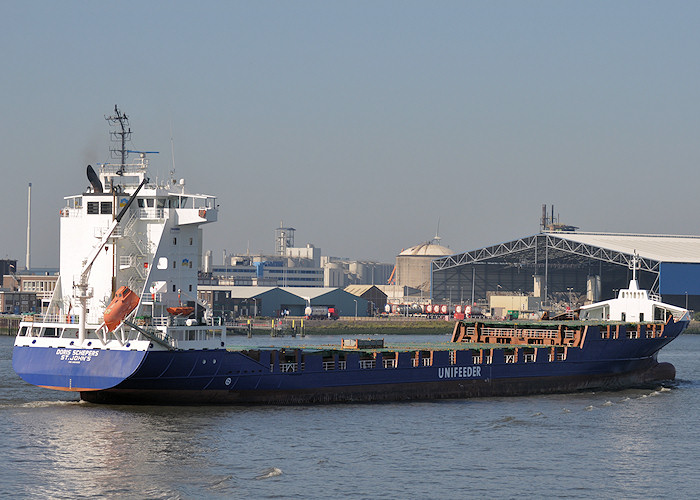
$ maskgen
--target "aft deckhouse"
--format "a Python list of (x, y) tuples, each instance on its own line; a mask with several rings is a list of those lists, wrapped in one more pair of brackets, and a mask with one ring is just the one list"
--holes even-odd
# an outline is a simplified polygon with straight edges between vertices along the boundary
[[(137, 315), (161, 313), (163, 308), (196, 301), (197, 273), (202, 251), (201, 225), (217, 219), (216, 197), (186, 193), (184, 180), (172, 180), (160, 185), (147, 181), (96, 259), (90, 272), (92, 295), (87, 304), (87, 323), (99, 323), (105, 308), (119, 287), (127, 286), (142, 298)], [(73, 285), (79, 281), (85, 265), (85, 257), (99, 244), (117, 215), (147, 175), (148, 157), (142, 152), (137, 163), (117, 166), (108, 164), (98, 165), (97, 178), (84, 194), (66, 197), (66, 206), (61, 211), (61, 238), (60, 251), (62, 310), (67, 306), (75, 315), (77, 305), (70, 301), (73, 291)]]

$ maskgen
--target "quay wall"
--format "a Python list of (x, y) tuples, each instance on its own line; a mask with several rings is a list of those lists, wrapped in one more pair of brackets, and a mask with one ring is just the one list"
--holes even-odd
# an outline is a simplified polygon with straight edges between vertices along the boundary
[(15, 336), (19, 327), (19, 323), (21, 318), (20, 316), (8, 315), (0, 315), (0, 335)]

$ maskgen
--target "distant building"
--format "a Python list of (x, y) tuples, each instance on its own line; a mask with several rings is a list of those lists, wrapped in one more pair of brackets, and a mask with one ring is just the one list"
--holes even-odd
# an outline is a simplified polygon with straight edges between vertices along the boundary
[(0, 276), (15, 274), (17, 270), (17, 261), (15, 260), (4, 259), (0, 259)]
[(322, 287), (324, 283), (324, 271), (319, 267), (304, 266), (306, 259), (296, 259), (265, 255), (247, 256), (236, 255), (228, 257), (227, 262), (222, 265), (212, 265), (208, 278), (220, 281), (224, 280), (240, 286), (288, 286), (311, 287)]
[(439, 244), (439, 238), (437, 237), (431, 241), (420, 244), (409, 248), (401, 252), (396, 258), (396, 283), (400, 286), (406, 286), (419, 289), (428, 294), (430, 293), (431, 281), (431, 263), (434, 259), (448, 256), (453, 254), (452, 250)]
[(383, 312), (387, 303), (387, 295), (380, 288), (375, 285), (351, 285), (345, 288), (346, 293), (347, 292), (362, 298), (366, 300), (368, 304), (367, 314), (370, 316), (374, 316), (375, 314)]
[(291, 316), (304, 316), (306, 306), (322, 306), (335, 308), (340, 316), (361, 316), (367, 316), (368, 303), (365, 299), (352, 295), (344, 290), (333, 288), (239, 286), (231, 285), (199, 285), (198, 290), (198, 296), (207, 306), (211, 307), (214, 315), (228, 319), (243, 316), (279, 317), (287, 312)]
[(8, 291), (23, 292), (28, 292), (34, 294), (40, 305), (38, 311), (41, 311), (49, 306), (58, 278), (58, 271), (54, 269), (36, 269), (34, 270), (25, 270), (20, 274), (5, 274), (2, 278), (2, 287)]
[(310, 243), (300, 247), (294, 247), (295, 228), (285, 227), (280, 222), (280, 227), (275, 230), (275, 255), (262, 254), (254, 255), (224, 255), (222, 265), (214, 265), (211, 250), (205, 253), (203, 261), (203, 273), (200, 279), (200, 285), (208, 284), (213, 285), (300, 287), (342, 288), (352, 284), (386, 284), (394, 265), (368, 261), (359, 261), (323, 256), (321, 249)]
[(333, 257), (323, 256), (321, 262), (324, 272), (324, 286), (345, 287), (351, 285), (381, 285), (387, 283), (391, 275), (394, 265), (387, 263), (383, 263), (372, 261), (362, 261)]
[(406, 286), (399, 286), (395, 284), (390, 285), (376, 285), (379, 290), (386, 294), (388, 303), (395, 304), (413, 303), (422, 304), (430, 303), (430, 294), (419, 289)]
[(42, 305), (36, 294), (31, 292), (24, 292), (0, 289), (0, 312), (3, 313), (15, 314), (41, 312)]
[[(663, 297), (664, 302), (696, 310), (700, 310), (700, 236), (582, 232), (565, 230), (550, 224), (540, 233), (449, 256), (438, 258), (432, 261), (432, 300), (451, 304), (475, 302), (487, 306), (489, 298), (497, 292), (516, 297), (526, 295), (540, 299), (545, 308), (560, 310), (616, 297), (619, 290), (627, 286), (633, 274), (632, 267), (636, 266), (639, 286)], [(530, 303), (519, 307), (531, 309), (535, 304)], [(496, 305), (507, 310), (511, 306)]]

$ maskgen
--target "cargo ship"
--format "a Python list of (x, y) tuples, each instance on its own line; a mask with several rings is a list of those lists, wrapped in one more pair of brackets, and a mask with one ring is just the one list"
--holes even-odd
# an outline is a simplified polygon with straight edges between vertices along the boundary
[[(148, 178), (149, 153), (126, 150), (125, 143), (131, 133), (126, 116), (115, 107), (115, 114), (107, 118), (118, 129), (112, 133), (122, 144), (116, 151), (121, 162), (86, 168), (90, 186), (82, 194), (65, 197), (66, 205), (60, 212), (60, 276), (46, 313), (22, 320), (13, 350), (13, 370), (28, 383), (49, 389), (77, 392), (87, 402), (123, 404), (296, 404), (412, 400), (521, 395), (627, 388), (675, 378), (674, 366), (656, 361), (658, 352), (689, 325), (689, 313), (638, 287), (635, 272), (628, 288), (620, 291), (616, 298), (582, 307), (574, 319), (529, 321), (458, 320), (449, 342), (389, 344), (380, 339), (345, 339), (338, 344), (286, 347), (230, 345), (225, 328), (197, 298), (197, 272), (201, 256), (201, 226), (217, 220), (216, 197), (186, 192), (184, 178), (153, 182)], [(137, 162), (127, 162), (128, 154), (138, 154)]]

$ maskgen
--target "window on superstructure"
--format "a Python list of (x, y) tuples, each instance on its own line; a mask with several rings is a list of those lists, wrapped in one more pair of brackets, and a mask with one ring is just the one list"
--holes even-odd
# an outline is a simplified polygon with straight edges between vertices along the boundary
[(90, 214), (99, 214), (99, 203), (97, 202), (88, 202), (87, 205), (87, 213)]
[(192, 292), (192, 286), (190, 283), (189, 287), (189, 291)]
[(149, 199), (146, 200), (147, 206), (147, 207), (152, 208), (154, 207), (154, 199), (149, 198)]
[(175, 237), (173, 237), (173, 245), (177, 245), (177, 238)]
[(165, 208), (165, 204), (166, 200), (164, 199), (159, 198), (158, 200), (157, 198), (157, 208), (161, 209)]
[(193, 245), (193, 239), (191, 236), (189, 239), (189, 245)]
[(144, 199), (139, 198), (138, 200), (137, 198), (137, 203), (139, 208), (145, 208), (145, 204)]
[(175, 292), (176, 292), (176, 285), (172, 285), (172, 291)]
[(100, 213), (103, 214), (112, 214), (112, 202), (101, 202), (100, 205)]
[(176, 262), (177, 261), (173, 260), (173, 269), (177, 268), (176, 267)]

